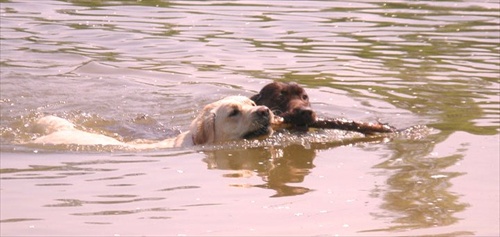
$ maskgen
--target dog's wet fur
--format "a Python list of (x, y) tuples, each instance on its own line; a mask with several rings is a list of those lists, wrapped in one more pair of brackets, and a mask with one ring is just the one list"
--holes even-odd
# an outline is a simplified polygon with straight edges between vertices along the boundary
[(229, 96), (217, 101), (209, 104), (205, 106), (191, 124), (190, 130), (182, 133), (174, 138), (170, 138), (160, 141), (142, 142), (123, 142), (115, 138), (78, 129), (76, 125), (65, 119), (51, 115), (40, 118), (33, 126), (33, 132), (43, 135), (29, 142), (36, 144), (65, 145), (73, 144), (78, 145), (112, 145), (135, 149), (152, 149), (161, 148), (184, 147), (199, 145), (217, 144), (235, 140), (264, 138), (271, 135), (273, 131), (271, 125), (275, 115), (265, 106), (258, 106), (251, 100), (244, 96)]
[(275, 82), (268, 84), (262, 88), (260, 92), (249, 99), (253, 100), (258, 105), (262, 105), (266, 106), (273, 111), (275, 115), (283, 117), (284, 121), (294, 125), (295, 129), (306, 130), (309, 124), (313, 123), (316, 119), (316, 114), (312, 109), (309, 101), (309, 97), (303, 88), (296, 83), (292, 82), (288, 83), (280, 82)]

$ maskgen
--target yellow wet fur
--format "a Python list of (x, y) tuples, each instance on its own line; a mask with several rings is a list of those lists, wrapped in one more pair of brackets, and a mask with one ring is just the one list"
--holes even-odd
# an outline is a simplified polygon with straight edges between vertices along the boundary
[(38, 120), (33, 127), (33, 131), (44, 135), (33, 140), (32, 143), (41, 144), (55, 144), (98, 145), (113, 145), (139, 149), (165, 148), (174, 147), (185, 147), (197, 145), (211, 144), (256, 137), (269, 136), (272, 132), (270, 125), (273, 118), (273, 114), (266, 106), (257, 106), (249, 98), (242, 96), (229, 96), (213, 103), (206, 105), (190, 125), (190, 130), (183, 133), (174, 138), (171, 138), (156, 142), (147, 143), (139, 142), (123, 142), (111, 137), (100, 134), (87, 132), (76, 128), (74, 124), (67, 120), (56, 116), (45, 116)]

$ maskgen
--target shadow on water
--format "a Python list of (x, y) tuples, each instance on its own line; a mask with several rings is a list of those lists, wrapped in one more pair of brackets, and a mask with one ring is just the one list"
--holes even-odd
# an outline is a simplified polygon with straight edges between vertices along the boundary
[[(462, 144), (449, 155), (441, 156), (435, 152), (436, 146), (447, 141), (452, 134), (458, 131), (479, 135), (494, 135), (498, 133), (498, 125), (478, 124), (477, 121), (490, 117), (497, 112), (484, 103), (477, 102), (499, 94), (494, 88), (499, 75), (487, 70), (482, 74), (480, 68), (469, 74), (462, 71), (459, 75), (443, 66), (443, 61), (451, 64), (447, 65), (460, 71), (464, 62), (460, 60), (461, 56), (469, 54), (465, 49), (480, 48), (481, 42), (459, 39), (459, 35), (449, 38), (438, 37), (442, 32), (454, 29), (469, 30), (474, 28), (475, 23), (466, 21), (438, 28), (437, 32), (421, 35), (411, 34), (404, 37), (409, 42), (415, 42), (415, 45), (398, 46), (398, 51), (404, 52), (404, 57), (385, 60), (384, 67), (391, 71), (398, 71), (403, 84), (413, 84), (410, 87), (406, 86), (388, 90), (382, 87), (363, 88), (400, 108), (410, 111), (414, 114), (433, 115), (436, 121), (428, 125), (441, 131), (422, 140), (406, 141), (396, 140), (386, 146), (393, 153), (388, 159), (372, 168), (392, 174), (387, 179), (387, 190), (373, 189), (374, 195), (383, 197), (384, 202), (381, 207), (391, 213), (374, 213), (373, 216), (395, 215), (391, 226), (383, 229), (366, 231), (390, 231), (445, 226), (451, 225), (459, 221), (455, 214), (464, 210), (470, 205), (460, 200), (459, 194), (449, 191), (453, 178), (466, 174), (462, 172), (453, 172), (451, 168), (465, 158), (466, 144)], [(418, 68), (406, 67), (408, 57), (421, 61)], [(376, 50), (366, 49), (363, 57), (374, 58), (383, 56), (369, 53)], [(419, 41), (426, 46), (415, 47)], [(471, 231), (463, 234), (472, 235)], [(375, 43), (369, 47), (377, 47)]]
[(246, 148), (226, 150), (217, 150), (206, 152), (207, 157), (203, 161), (207, 163), (209, 169), (231, 170), (236, 172), (231, 172), (224, 175), (225, 177), (234, 178), (242, 177), (246, 175), (251, 175), (252, 172), (261, 177), (264, 182), (263, 184), (253, 185), (253, 187), (257, 187), (275, 190), (275, 194), (271, 197), (278, 197), (300, 195), (311, 191), (310, 188), (299, 186), (314, 167), (313, 162), (317, 152), (313, 149), (306, 149), (304, 146), (296, 144), (284, 147)]
[(372, 190), (372, 195), (377, 197), (382, 195), (384, 202), (381, 207), (390, 213), (371, 213), (376, 217), (384, 218), (390, 216), (395, 218), (391, 221), (393, 225), (388, 228), (368, 231), (388, 231), (434, 227), (451, 225), (459, 220), (455, 214), (464, 210), (470, 205), (460, 201), (460, 196), (450, 191), (451, 179), (465, 174), (461, 172), (446, 171), (452, 166), (457, 164), (464, 157), (459, 150), (453, 155), (438, 157), (432, 155), (435, 145), (443, 141), (443, 136), (439, 134), (417, 141), (398, 141), (388, 144), (388, 148), (392, 151), (391, 157), (383, 162), (374, 166), (373, 168), (391, 174), (387, 180), (387, 186), (385, 190), (378, 188)]
[[(412, 99), (397, 98), (399, 104), (413, 105), (405, 108), (415, 113), (422, 113), (422, 109), (426, 109), (425, 114), (435, 113), (438, 120), (428, 126), (439, 129), (440, 132), (419, 140), (395, 140), (386, 146), (391, 152), (390, 158), (372, 168), (388, 174), (386, 191), (377, 188), (372, 191), (374, 196), (382, 196), (384, 201), (381, 208), (389, 213), (371, 213), (376, 217), (383, 218), (389, 216), (393, 216), (392, 225), (384, 229), (366, 230), (366, 232), (377, 231), (391, 231), (426, 228), (452, 225), (460, 220), (455, 214), (463, 211), (470, 205), (460, 200), (460, 195), (449, 190), (452, 185), (452, 179), (467, 174), (463, 172), (454, 172), (452, 167), (458, 164), (465, 156), (467, 149), (467, 144), (461, 144), (455, 151), (448, 155), (442, 156), (435, 151), (437, 145), (444, 143), (454, 132), (461, 131), (473, 134), (488, 135), (493, 135), (497, 133), (495, 126), (478, 126), (473, 121), (482, 118), (484, 112), (472, 98), (481, 98), (474, 92), (466, 89), (459, 85), (455, 87), (451, 85), (446, 86), (430, 83), (426, 85), (412, 87), (422, 96)], [(470, 235), (474, 233), (467, 232), (462, 234)]]
[[(397, 101), (397, 106), (408, 110), (415, 114), (432, 114), (438, 119), (428, 126), (438, 129), (440, 132), (420, 140), (409, 141), (405, 140), (396, 140), (386, 146), (392, 153), (388, 159), (372, 168), (392, 174), (387, 178), (387, 190), (373, 189), (373, 195), (383, 197), (384, 202), (380, 208), (390, 213), (373, 213), (375, 217), (393, 216), (392, 225), (386, 228), (366, 231), (395, 231), (426, 228), (452, 225), (460, 220), (455, 214), (463, 211), (470, 205), (460, 200), (460, 195), (449, 190), (455, 177), (467, 174), (462, 172), (454, 172), (452, 167), (458, 164), (465, 156), (467, 144), (461, 144), (451, 155), (441, 156), (435, 152), (436, 146), (447, 141), (452, 134), (458, 131), (479, 135), (493, 135), (498, 133), (496, 126), (481, 126), (474, 122), (485, 117), (485, 112), (475, 100), (479, 100), (490, 92), (482, 94), (476, 92), (480, 88), (473, 85), (479, 82), (472, 82), (467, 85), (451, 80), (442, 84), (430, 82), (426, 84), (413, 86), (413, 90), (419, 96), (405, 98), (392, 95), (382, 92), (380, 94), (387, 97), (389, 101)], [(472, 232), (464, 232), (459, 235), (472, 235)]]
[[(294, 143), (286, 145), (251, 147), (243, 147), (228, 149), (217, 149), (204, 151), (206, 156), (203, 160), (207, 165), (208, 169), (215, 169), (229, 171), (222, 176), (229, 178), (239, 178), (257, 175), (264, 182), (260, 184), (237, 184), (232, 186), (241, 187), (257, 187), (276, 191), (271, 197), (282, 197), (306, 194), (314, 190), (305, 185), (304, 181), (315, 167), (314, 160), (318, 152), (346, 145), (357, 145), (369, 143), (371, 145), (384, 144), (389, 153), (383, 155), (389, 157), (382, 162), (372, 167), (373, 174), (388, 177), (385, 185), (375, 187), (370, 193), (370, 197), (382, 199), (381, 212), (370, 213), (377, 219), (390, 219), (393, 225), (383, 229), (377, 229), (365, 230), (360, 232), (396, 231), (444, 226), (450, 225), (460, 220), (454, 215), (464, 210), (470, 205), (460, 201), (460, 196), (449, 190), (453, 178), (464, 175), (460, 172), (446, 171), (463, 158), (464, 148), (458, 149), (454, 154), (446, 156), (436, 156), (434, 150), (436, 145), (446, 140), (447, 136), (443, 132), (430, 134), (434, 130), (424, 126), (408, 128), (408, 129), (396, 135), (369, 137), (361, 137), (343, 141), (315, 142), (306, 144)], [(369, 145), (366, 149), (371, 149)]]
[[(226, 170), (231, 172), (224, 174), (224, 177), (233, 178), (238, 178), (255, 175), (259, 176), (265, 183), (250, 186), (274, 190), (276, 192), (270, 197), (280, 197), (300, 195), (310, 192), (312, 189), (300, 185), (315, 166), (313, 162), (318, 151), (330, 149), (341, 146), (371, 143), (386, 143), (393, 139), (400, 139), (404, 137), (408, 139), (417, 139), (431, 132), (426, 126), (415, 126), (404, 131), (398, 134), (379, 135), (367, 137), (352, 133), (327, 133), (321, 136), (308, 134), (295, 134), (287, 133), (284, 135), (280, 135), (258, 142), (236, 143), (222, 149), (218, 148), (205, 150), (206, 158), (202, 159), (207, 165), (208, 169)], [(240, 185), (244, 187), (248, 187), (248, 185)]]

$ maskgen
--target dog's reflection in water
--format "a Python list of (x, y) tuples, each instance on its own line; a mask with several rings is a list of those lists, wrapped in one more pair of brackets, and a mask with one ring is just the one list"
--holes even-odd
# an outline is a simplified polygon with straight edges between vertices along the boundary
[(206, 151), (207, 156), (204, 160), (208, 165), (209, 169), (231, 170), (231, 172), (223, 176), (228, 177), (239, 178), (256, 174), (261, 177), (265, 183), (256, 185), (233, 185), (236, 186), (246, 186), (266, 188), (275, 190), (277, 192), (272, 197), (290, 196), (303, 194), (312, 190), (308, 188), (299, 186), (314, 167), (313, 162), (315, 155), (315, 149), (307, 149), (300, 145), (291, 145), (279, 148), (273, 147), (267, 147), (230, 149)]

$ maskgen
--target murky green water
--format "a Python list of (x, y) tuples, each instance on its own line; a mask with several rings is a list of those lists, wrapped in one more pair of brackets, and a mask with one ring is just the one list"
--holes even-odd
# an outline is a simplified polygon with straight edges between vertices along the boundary
[[(479, 236), (500, 234), (499, 220), (500, 26), (500, 4), (496, 1), (411, 1), (389, 2), (368, 1), (346, 2), (318, 1), (241, 1), (229, 2), (207, 1), (0, 1), (0, 78), (1, 191), (0, 230), (2, 235), (338, 235), (388, 236), (413, 235)], [(228, 95), (252, 95), (271, 80), (294, 81), (307, 88), (314, 108), (322, 116), (386, 122), (399, 128), (426, 125), (426, 129), (412, 131), (390, 139), (356, 140), (349, 134), (336, 131), (323, 131), (307, 136), (288, 134), (263, 146), (239, 145), (217, 149), (184, 149), (135, 152), (99, 147), (46, 147), (21, 145), (36, 136), (28, 128), (42, 114), (55, 114), (71, 120), (87, 130), (117, 137), (126, 141), (139, 138), (164, 139), (187, 129), (190, 121), (203, 105)]]

